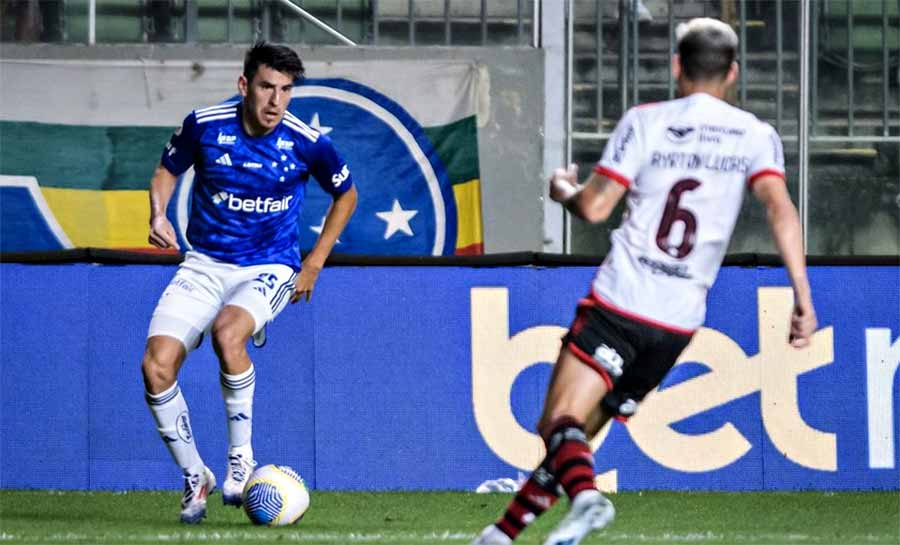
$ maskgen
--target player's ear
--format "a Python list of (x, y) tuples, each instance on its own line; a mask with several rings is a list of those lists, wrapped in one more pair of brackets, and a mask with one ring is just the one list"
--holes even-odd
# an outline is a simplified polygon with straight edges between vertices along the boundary
[(238, 91), (242, 97), (246, 97), (248, 90), (248, 82), (246, 77), (241, 73), (237, 82)]
[(738, 63), (736, 61), (732, 61), (731, 65), (727, 74), (725, 81), (726, 87), (730, 87), (737, 79), (740, 71)]
[(675, 53), (672, 57), (671, 66), (671, 70), (673, 79), (677, 81), (681, 74), (681, 69), (680, 58), (679, 54)]

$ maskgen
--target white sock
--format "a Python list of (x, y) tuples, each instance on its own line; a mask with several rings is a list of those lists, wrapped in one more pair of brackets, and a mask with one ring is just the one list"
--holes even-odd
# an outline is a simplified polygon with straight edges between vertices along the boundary
[(252, 364), (248, 370), (240, 374), (232, 375), (220, 372), (220, 383), (226, 411), (230, 451), (243, 446), (242, 450), (249, 450), (252, 458), (251, 444), (253, 399), (255, 388), (255, 370)]
[(159, 433), (174, 460), (186, 475), (196, 474), (202, 472), (204, 465), (196, 446), (190, 423), (188, 407), (176, 381), (170, 388), (158, 394), (145, 393), (145, 399), (156, 421)]

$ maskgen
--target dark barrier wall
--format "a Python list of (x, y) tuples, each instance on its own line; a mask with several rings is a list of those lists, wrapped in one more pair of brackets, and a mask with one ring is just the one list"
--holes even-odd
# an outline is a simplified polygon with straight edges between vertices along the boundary
[[(250, 351), (258, 369), (254, 444), (259, 462), (293, 465), (317, 489), (473, 489), (486, 478), (511, 477), (541, 459), (541, 443), (532, 433), (559, 340), (593, 274), (594, 267), (345, 267), (326, 267), (311, 303), (289, 307), (270, 329), (268, 345)], [(615, 423), (598, 448), (597, 468), (606, 489), (898, 489), (898, 366), (900, 362), (900, 267), (812, 267), (811, 276), (821, 327), (810, 350), (792, 351), (784, 343), (791, 301), (783, 269), (725, 267), (711, 293), (707, 328), (700, 331), (680, 364), (629, 424)], [(175, 267), (171, 265), (0, 265), (2, 346), (0, 352), (2, 439), (0, 474), (2, 488), (116, 489), (177, 488), (180, 476), (158, 436), (144, 401), (139, 366), (149, 316)], [(191, 408), (197, 446), (219, 476), (225, 468), (225, 423), (215, 360), (208, 343), (190, 357), (179, 379)]]

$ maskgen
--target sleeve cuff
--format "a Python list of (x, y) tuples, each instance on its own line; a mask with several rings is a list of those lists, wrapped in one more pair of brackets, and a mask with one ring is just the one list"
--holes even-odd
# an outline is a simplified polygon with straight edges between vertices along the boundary
[(597, 164), (593, 169), (595, 173), (602, 175), (618, 183), (626, 188), (629, 188), (631, 184), (631, 180), (627, 177), (613, 170), (599, 164)]
[(167, 154), (164, 153), (159, 163), (164, 167), (174, 176), (179, 176), (183, 174), (188, 168), (180, 169), (170, 160)]
[(759, 178), (765, 176), (774, 176), (785, 180), (785, 172), (775, 169), (769, 168), (757, 171), (750, 175), (747, 180), (748, 188), (752, 188), (755, 181)]

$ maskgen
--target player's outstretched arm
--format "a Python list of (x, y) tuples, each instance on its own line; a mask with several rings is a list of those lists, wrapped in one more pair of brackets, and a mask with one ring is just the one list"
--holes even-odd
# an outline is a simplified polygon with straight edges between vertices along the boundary
[(615, 207), (627, 190), (624, 186), (611, 180), (606, 177), (595, 172), (580, 186), (577, 181), (577, 166), (573, 164), (567, 169), (556, 169), (550, 179), (550, 198), (560, 203), (576, 216), (591, 223), (599, 223), (607, 220)]
[(808, 346), (810, 338), (817, 326), (817, 320), (811, 297), (811, 292), (807, 276), (802, 238), (802, 229), (797, 211), (790, 198), (784, 180), (777, 176), (764, 176), (754, 180), (753, 193), (766, 206), (768, 223), (777, 248), (785, 264), (793, 288), (795, 301), (790, 326), (790, 343), (796, 347)]
[(304, 297), (307, 302), (311, 299), (313, 289), (318, 276), (335, 243), (355, 210), (358, 198), (355, 186), (351, 186), (349, 189), (335, 198), (325, 218), (323, 229), (310, 253), (304, 258), (300, 272), (295, 283), (295, 289), (290, 302), (295, 303)]
[(150, 223), (148, 240), (152, 245), (164, 249), (179, 249), (174, 228), (166, 215), (166, 210), (176, 184), (176, 176), (160, 164), (156, 169), (150, 183)]

